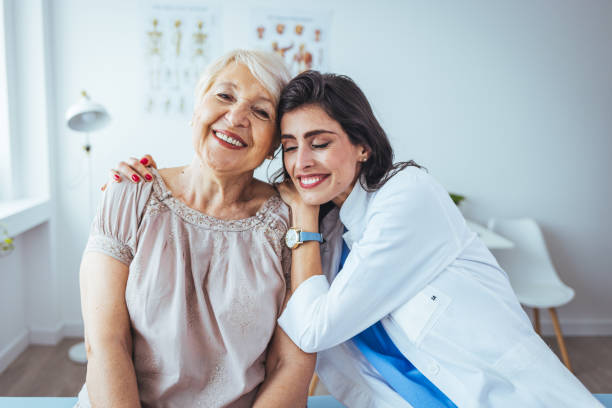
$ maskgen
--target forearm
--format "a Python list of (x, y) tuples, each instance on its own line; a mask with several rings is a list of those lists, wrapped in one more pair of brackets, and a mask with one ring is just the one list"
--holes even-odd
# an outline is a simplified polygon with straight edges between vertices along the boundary
[(101, 342), (93, 346), (88, 345), (88, 358), (86, 382), (89, 396), (92, 407), (108, 407), (131, 408), (140, 407), (137, 383), (131, 353), (131, 348), (120, 342)]
[[(295, 291), (301, 283), (313, 276), (322, 274), (321, 260), (320, 255), (320, 244), (316, 241), (309, 241), (304, 243), (292, 250), (291, 283), (292, 291)], [(318, 217), (318, 206), (316, 209), (305, 207), (292, 208), (292, 223), (294, 227), (298, 227), (304, 231), (313, 232), (319, 232)]]
[(306, 362), (278, 363), (276, 367), (269, 375), (261, 386), (253, 408), (268, 408), (270, 407), (279, 408), (288, 407), (286, 408), (306, 407), (308, 394), (308, 389), (314, 370), (316, 359), (316, 355), (312, 354), (310, 359)]

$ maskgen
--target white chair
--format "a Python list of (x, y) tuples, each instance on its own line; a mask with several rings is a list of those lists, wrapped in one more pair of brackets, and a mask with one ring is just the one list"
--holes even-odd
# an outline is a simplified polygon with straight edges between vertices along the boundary
[(491, 219), (487, 225), (490, 229), (511, 240), (516, 244), (512, 250), (504, 250), (496, 251), (495, 255), (501, 267), (507, 272), (512, 287), (520, 303), (533, 309), (535, 330), (540, 335), (539, 308), (547, 308), (551, 316), (557, 340), (564, 364), (571, 370), (571, 366), (555, 308), (565, 305), (573, 299), (575, 294), (574, 290), (562, 282), (557, 273), (549, 256), (541, 230), (533, 219), (523, 218), (519, 219)]

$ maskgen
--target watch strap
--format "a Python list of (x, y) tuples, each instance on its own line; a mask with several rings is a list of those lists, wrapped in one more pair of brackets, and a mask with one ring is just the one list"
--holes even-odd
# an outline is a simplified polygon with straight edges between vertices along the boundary
[(323, 242), (323, 238), (321, 233), (320, 233), (301, 231), (299, 237), (299, 241), (303, 242), (312, 241), (317, 241), (321, 243)]

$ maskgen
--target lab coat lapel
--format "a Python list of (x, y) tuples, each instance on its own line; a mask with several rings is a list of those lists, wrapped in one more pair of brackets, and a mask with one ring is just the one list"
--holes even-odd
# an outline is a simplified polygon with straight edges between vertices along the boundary
[(340, 218), (342, 223), (348, 231), (343, 234), (344, 240), (349, 248), (350, 250), (354, 242), (359, 240), (365, 229), (366, 225), (366, 214), (370, 198), (372, 194), (364, 190), (360, 182), (357, 181), (351, 192), (343, 204), (340, 210)]

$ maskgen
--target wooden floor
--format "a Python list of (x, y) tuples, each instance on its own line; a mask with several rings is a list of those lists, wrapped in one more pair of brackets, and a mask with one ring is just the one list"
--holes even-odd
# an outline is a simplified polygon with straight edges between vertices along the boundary
[[(82, 340), (80, 339), (65, 339), (56, 346), (31, 346), (14, 361), (0, 376), (0, 396), (76, 396), (85, 380), (85, 365), (78, 364), (70, 361), (67, 357), (67, 353), (70, 346)], [(574, 373), (592, 393), (612, 393), (612, 337), (566, 337), (568, 352), (574, 369)], [(544, 338), (555, 352), (559, 355), (554, 338)], [(325, 393), (324, 387), (317, 388), (317, 394)]]

